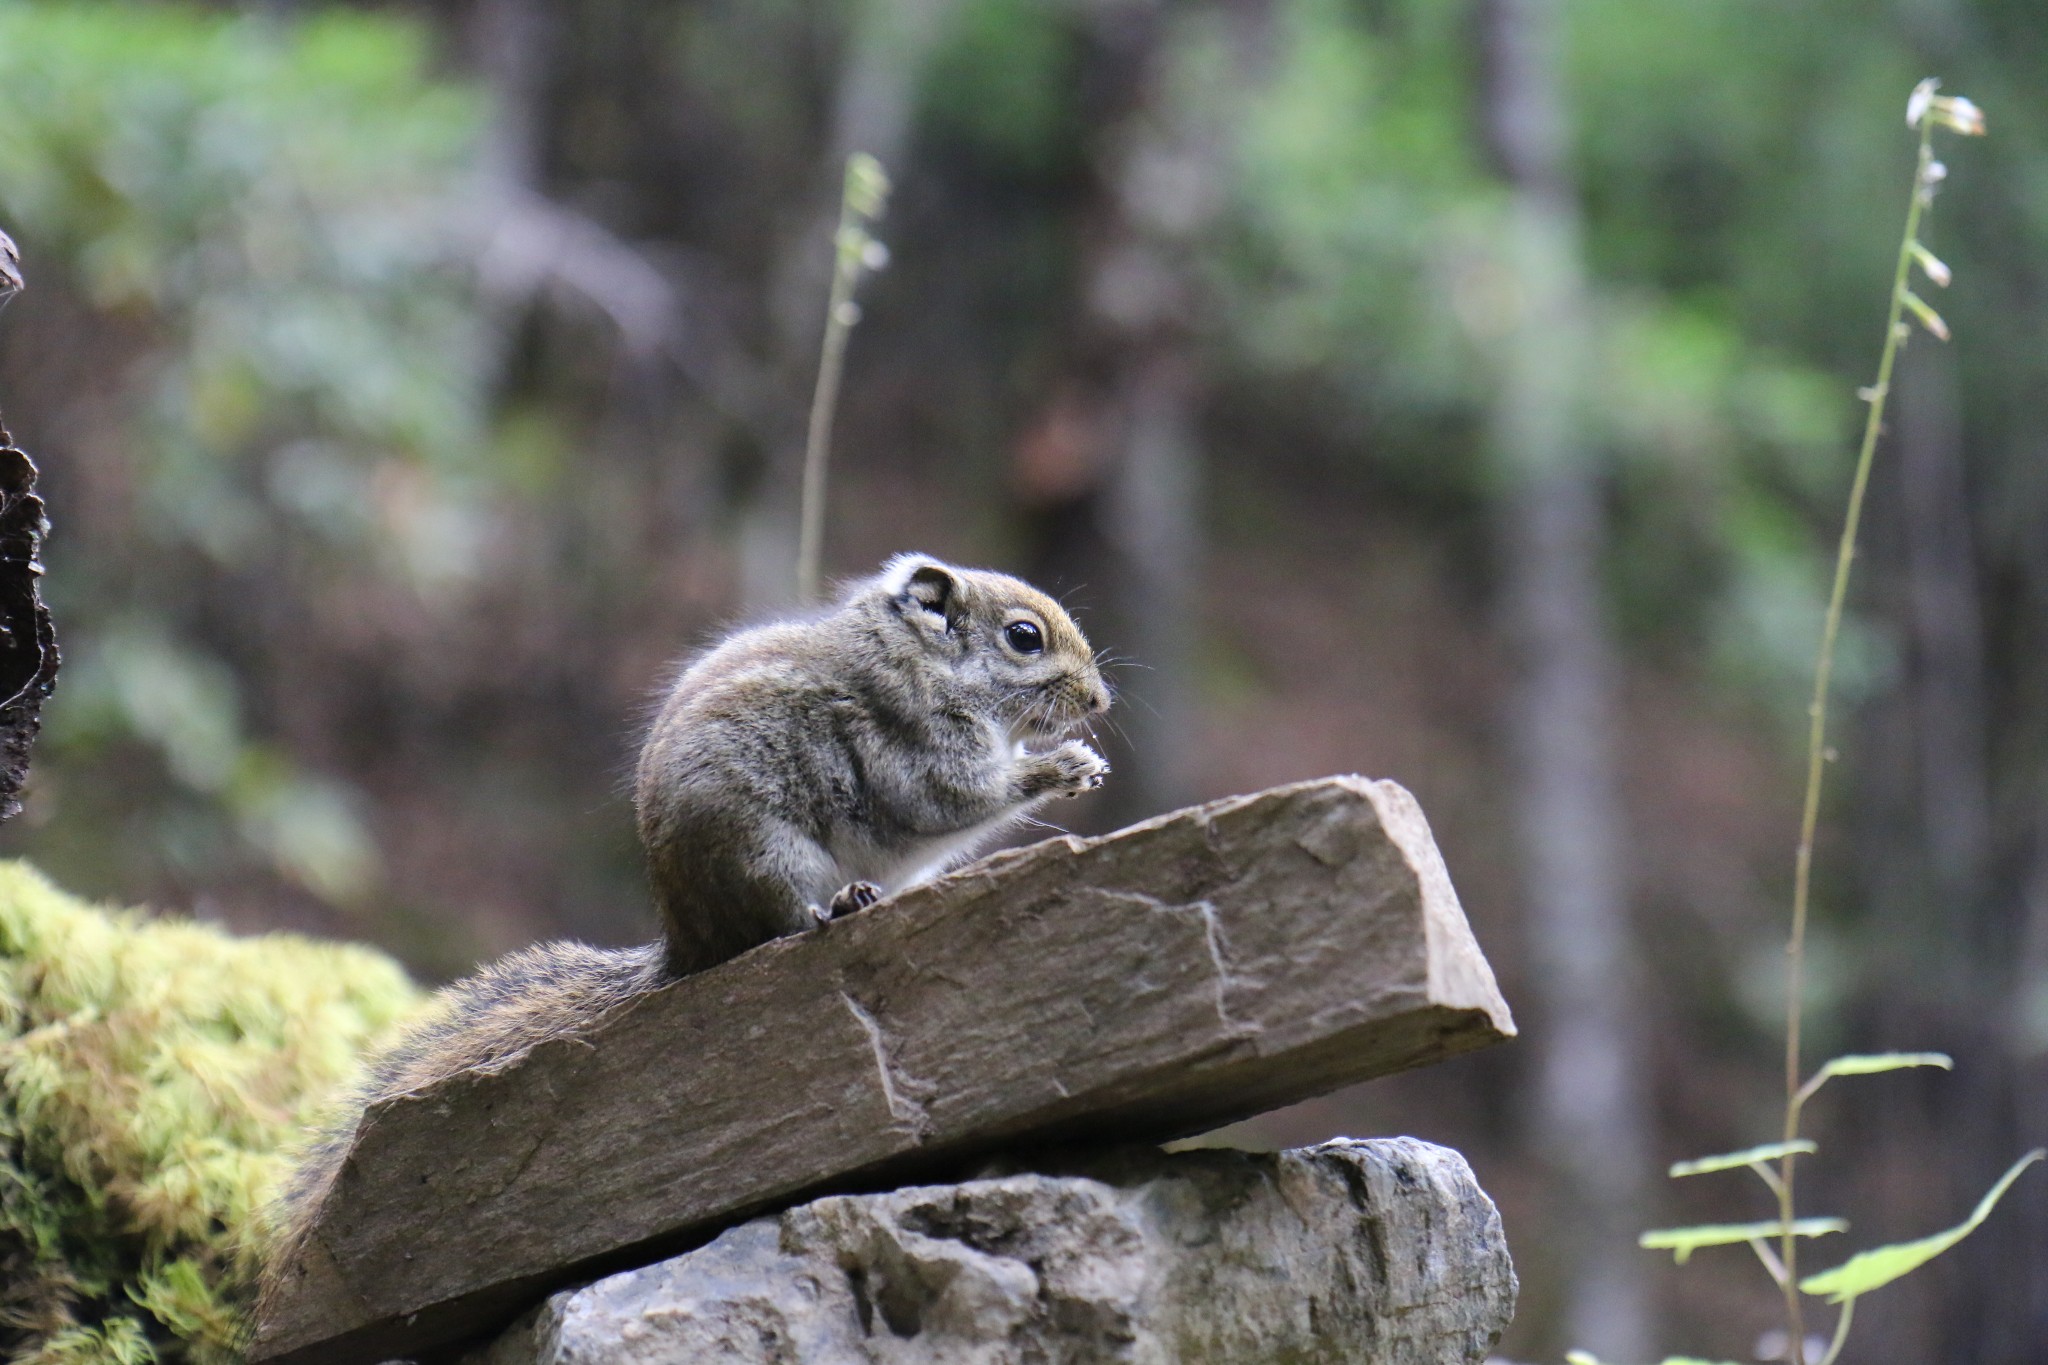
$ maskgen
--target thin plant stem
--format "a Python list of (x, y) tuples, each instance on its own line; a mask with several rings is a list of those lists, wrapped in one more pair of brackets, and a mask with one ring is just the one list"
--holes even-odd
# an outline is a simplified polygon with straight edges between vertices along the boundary
[[(1876, 385), (1867, 392), (1869, 408), (1840, 540), (1809, 710), (1807, 781), (1796, 860), (1792, 926), (1787, 948), (1784, 1142), (1798, 1140), (1804, 1097), (1801, 1084), (1801, 1036), (1806, 938), (1813, 850), (1826, 762), (1826, 718), (1835, 653), (1863, 505), (1903, 329), (1902, 318), (1920, 220), (1926, 204), (1934, 118), (1923, 117), (1913, 193), (1897, 261)], [(1782, 1232), (1783, 1287), (1788, 1331), (1788, 1358), (1792, 1365), (1806, 1365), (1802, 1306), (1798, 1289), (1797, 1240), (1792, 1231), (1795, 1206), (1795, 1154), (1789, 1153), (1781, 1161), (1778, 1196)], [(1835, 1349), (1847, 1324), (1845, 1312)]]
[(1834, 1365), (1844, 1345), (1853, 1317), (1855, 1298), (1851, 1296), (1842, 1302), (1834, 1334), (1820, 1365)]
[(814, 602), (819, 594), (825, 513), (826, 477), (833, 424), (849, 336), (860, 315), (853, 296), (863, 270), (877, 268), (887, 253), (869, 235), (865, 224), (880, 215), (889, 187), (882, 166), (870, 156), (858, 152), (848, 158), (837, 225), (833, 239), (834, 263), (819, 370), (810, 411), (802, 482), (796, 592), (800, 603)]
[(1765, 1239), (1759, 1237), (1751, 1239), (1748, 1243), (1774, 1282), (1783, 1283), (1785, 1276), (1784, 1267)]
[(797, 594), (800, 602), (815, 602), (819, 592), (827, 465), (833, 424), (848, 338), (856, 317), (851, 300), (858, 262), (849, 262), (840, 242), (856, 227), (851, 206), (843, 201), (835, 241), (835, 262), (820, 364), (810, 411), (802, 484), (800, 534), (797, 573)]

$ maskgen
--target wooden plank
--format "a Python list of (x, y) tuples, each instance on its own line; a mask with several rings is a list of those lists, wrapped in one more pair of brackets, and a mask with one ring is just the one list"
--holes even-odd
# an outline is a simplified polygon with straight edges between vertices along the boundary
[(587, 1038), (545, 1045), (500, 1074), (469, 1073), (371, 1110), (307, 1244), (257, 1329), (253, 1362), (363, 1362), (419, 1353), (495, 1327), (545, 1289), (668, 1250), (739, 1216), (806, 1194), (946, 1169), (971, 1152), (1071, 1140), (1157, 1141), (1190, 1134), (1371, 1077), (1441, 1059), (1512, 1035), (1512, 1020), (1467, 926), (1419, 807), (1398, 785), (1341, 776), (1194, 807), (1097, 839), (1062, 838), (997, 855), (811, 935), (781, 940), (635, 1001)]

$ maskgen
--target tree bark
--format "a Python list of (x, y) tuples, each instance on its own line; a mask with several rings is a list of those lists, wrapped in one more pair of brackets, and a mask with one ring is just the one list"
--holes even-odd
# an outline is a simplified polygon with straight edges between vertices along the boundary
[[(39, 596), (41, 543), (48, 528), (43, 502), (36, 492), (37, 468), (0, 425), (0, 823), (21, 813), (20, 795), (27, 777), (33, 744), (40, 727), (40, 708), (54, 690), (60, 660), (51, 616)], [(0, 280), (0, 300), (8, 292)]]
[[(40, 708), (54, 690), (59, 658), (53, 623), (39, 595), (41, 541), (49, 530), (43, 502), (36, 492), (37, 468), (16, 446), (0, 421), (0, 823), (19, 814), (33, 743), (40, 727)], [(24, 286), (17, 246), (7, 234), (0, 231), (0, 308)]]

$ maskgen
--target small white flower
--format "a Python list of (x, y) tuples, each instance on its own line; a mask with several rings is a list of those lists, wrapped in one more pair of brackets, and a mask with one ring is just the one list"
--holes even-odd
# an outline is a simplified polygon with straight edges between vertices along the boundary
[(1938, 79), (1929, 77), (1923, 80), (1914, 88), (1910, 96), (1906, 116), (1906, 121), (1909, 128), (1918, 128), (1922, 119), (1926, 114), (1932, 103), (1940, 83)]
[(1979, 107), (1966, 97), (1948, 97), (1936, 95), (1940, 82), (1934, 78), (1928, 78), (1917, 84), (1909, 98), (1906, 118), (1909, 127), (1917, 129), (1930, 114), (1941, 125), (1966, 135), (1983, 135), (1986, 130), (1984, 115)]
[(1937, 312), (1910, 290), (1906, 290), (1900, 295), (1900, 300), (1905, 309), (1913, 314), (1931, 334), (1944, 342), (1951, 339), (1950, 329)]
[(1948, 266), (1915, 240), (1911, 248), (1912, 255), (1928, 279), (1940, 287), (1947, 288), (1952, 281), (1952, 272)]
[(1982, 110), (1967, 98), (1959, 96), (1935, 100), (1937, 114), (1947, 126), (1960, 133), (1967, 135), (1983, 135), (1987, 130)]

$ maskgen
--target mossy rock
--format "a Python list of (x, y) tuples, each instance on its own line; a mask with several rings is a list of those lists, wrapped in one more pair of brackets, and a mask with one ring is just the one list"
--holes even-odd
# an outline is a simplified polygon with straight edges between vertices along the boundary
[(395, 962), (370, 950), (279, 935), (243, 939), (188, 921), (95, 907), (60, 892), (23, 863), (0, 862), (0, 1356), (17, 1365), (232, 1361), (261, 1246), (263, 1204), (289, 1169), (294, 1145), (313, 1130), (321, 1108), (355, 1078), (362, 1055), (425, 1001)]

